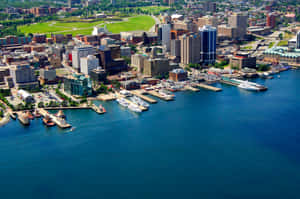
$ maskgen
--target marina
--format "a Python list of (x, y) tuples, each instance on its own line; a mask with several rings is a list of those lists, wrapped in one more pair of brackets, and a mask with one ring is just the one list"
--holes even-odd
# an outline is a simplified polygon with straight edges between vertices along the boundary
[(140, 90), (132, 90), (131, 93), (136, 96), (144, 100), (149, 103), (153, 104), (157, 103), (157, 100), (154, 99), (150, 97), (143, 94), (144, 92)]
[[(49, 112), (42, 108), (38, 109), (39, 113), (44, 117), (44, 119), (46, 118), (50, 119), (59, 127), (63, 129), (70, 128), (72, 127), (71, 124), (68, 124), (65, 119), (61, 118), (49, 113)], [(44, 122), (44, 123), (48, 121), (44, 120), (43, 120)], [(51, 124), (50, 124), (51, 126), (53, 125)]]

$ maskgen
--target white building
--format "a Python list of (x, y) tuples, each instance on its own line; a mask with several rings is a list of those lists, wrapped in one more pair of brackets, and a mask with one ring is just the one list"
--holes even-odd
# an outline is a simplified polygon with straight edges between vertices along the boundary
[(97, 58), (93, 55), (87, 55), (89, 56), (80, 59), (81, 65), (81, 73), (88, 75), (90, 75), (90, 72), (93, 70), (98, 68), (99, 66), (99, 62), (98, 58)]
[(165, 50), (170, 51), (170, 45), (171, 37), (170, 39), (171, 35), (170, 36), (171, 32), (171, 24), (163, 24), (161, 25), (162, 35), (162, 45), (167, 49)]
[(101, 33), (107, 33), (105, 34), (109, 33), (111, 33), (107, 30), (106, 25), (103, 27), (99, 27), (95, 26), (92, 32), (92, 35), (99, 35)]
[(74, 68), (79, 71), (81, 67), (80, 66), (80, 58), (85, 57), (89, 56), (87, 55), (91, 55), (95, 54), (96, 50), (91, 46), (85, 46), (83, 47), (76, 47), (72, 52), (72, 64), (73, 68)]
[(34, 102), (34, 98), (33, 97), (30, 93), (26, 91), (21, 89), (22, 90), (18, 90), (17, 95), (23, 100), (27, 103), (32, 103)]

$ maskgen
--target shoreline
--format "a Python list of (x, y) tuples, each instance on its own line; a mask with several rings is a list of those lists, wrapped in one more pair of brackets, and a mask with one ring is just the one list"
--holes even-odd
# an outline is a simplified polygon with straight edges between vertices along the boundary
[(2, 127), (6, 125), (10, 120), (10, 117), (8, 113), (5, 113), (4, 117), (1, 119), (0, 123), (0, 127)]

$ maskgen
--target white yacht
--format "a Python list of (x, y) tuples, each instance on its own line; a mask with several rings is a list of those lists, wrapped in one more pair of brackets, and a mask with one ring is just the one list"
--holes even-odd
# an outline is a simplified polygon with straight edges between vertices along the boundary
[(138, 107), (139, 106), (132, 103), (127, 107), (131, 110), (131, 111), (140, 113), (141, 112), (143, 111)]
[(129, 105), (129, 103), (123, 98), (119, 98), (116, 100), (121, 106), (128, 107)]
[(140, 98), (136, 96), (134, 96), (130, 98), (131, 100), (132, 101), (138, 105), (141, 106), (148, 108), (150, 105), (146, 102)]
[(244, 82), (240, 84), (239, 83), (238, 87), (246, 90), (253, 91), (259, 91), (259, 88), (251, 84), (248, 83), (250, 82)]

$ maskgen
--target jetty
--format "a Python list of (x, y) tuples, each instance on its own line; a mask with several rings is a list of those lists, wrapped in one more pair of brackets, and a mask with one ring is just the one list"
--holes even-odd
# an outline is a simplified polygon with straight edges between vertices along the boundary
[(152, 104), (157, 103), (157, 100), (154, 99), (148, 96), (143, 95), (142, 91), (134, 90), (130, 92), (132, 93), (132, 94), (142, 99), (143, 100)]
[(216, 92), (219, 92), (223, 90), (220, 88), (205, 84), (201, 83), (194, 83), (195, 86), (209, 90)]
[(164, 96), (157, 92), (158, 91), (150, 90), (152, 91), (147, 91), (147, 93), (151, 95), (159, 98), (166, 101), (172, 101), (173, 99), (173, 97), (168, 96)]
[(39, 113), (44, 117), (49, 116), (55, 124), (59, 127), (64, 129), (66, 128), (70, 128), (71, 126), (70, 124), (66, 123), (66, 121), (65, 120), (55, 116), (55, 115), (49, 113), (49, 112), (42, 108), (38, 109)]
[(199, 89), (188, 85), (184, 87), (184, 90), (193, 91), (194, 92), (198, 92), (201, 90)]

